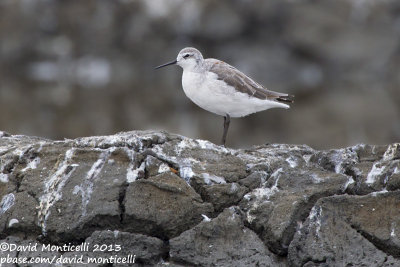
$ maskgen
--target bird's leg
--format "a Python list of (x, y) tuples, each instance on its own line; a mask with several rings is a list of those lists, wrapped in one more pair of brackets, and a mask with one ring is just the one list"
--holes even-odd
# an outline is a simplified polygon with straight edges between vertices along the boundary
[(224, 130), (222, 140), (222, 145), (225, 146), (226, 138), (230, 122), (230, 117), (227, 113), (225, 117), (224, 115)]

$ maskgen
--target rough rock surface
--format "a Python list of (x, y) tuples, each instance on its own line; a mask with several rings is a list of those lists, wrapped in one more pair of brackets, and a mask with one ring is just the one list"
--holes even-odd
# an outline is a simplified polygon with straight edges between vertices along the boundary
[[(54, 245), (104, 244), (110, 246), (121, 245), (121, 251), (84, 251), (80, 253), (84, 258), (135, 254), (135, 266), (165, 265), (178, 266), (400, 266), (400, 143), (383, 146), (362, 145), (326, 151), (318, 151), (304, 145), (286, 145), (280, 144), (264, 145), (238, 150), (221, 147), (204, 140), (194, 140), (164, 132), (138, 131), (106, 136), (80, 138), (72, 140), (54, 141), (29, 136), (13, 136), (0, 131), (0, 225), (2, 229), (0, 243)], [(1, 257), (56, 257), (72, 258), (77, 252), (68, 251), (1, 251)]]

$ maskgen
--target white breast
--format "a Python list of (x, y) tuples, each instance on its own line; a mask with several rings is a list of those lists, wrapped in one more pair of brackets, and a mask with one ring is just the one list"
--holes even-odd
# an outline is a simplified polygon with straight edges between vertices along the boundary
[(276, 107), (289, 108), (289, 106), (275, 101), (266, 100), (262, 100), (237, 91), (232, 87), (228, 85), (223, 81), (217, 79), (217, 74), (210, 72), (205, 72), (201, 73), (188, 71), (183, 71), (182, 82), (183, 89), (187, 97), (200, 107), (210, 112), (223, 116), (227, 114), (233, 117), (240, 117), (248, 115), (252, 113)]

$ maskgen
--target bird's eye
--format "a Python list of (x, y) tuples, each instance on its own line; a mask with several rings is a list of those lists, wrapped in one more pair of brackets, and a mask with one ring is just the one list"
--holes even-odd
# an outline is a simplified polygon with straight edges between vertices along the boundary
[(190, 54), (186, 54), (182, 57), (186, 59), (187, 58), (191, 55)]

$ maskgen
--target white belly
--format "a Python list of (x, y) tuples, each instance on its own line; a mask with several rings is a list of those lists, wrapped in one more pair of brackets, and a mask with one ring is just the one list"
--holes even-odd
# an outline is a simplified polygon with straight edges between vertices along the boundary
[(260, 111), (276, 107), (285, 108), (289, 108), (288, 105), (274, 101), (266, 100), (262, 100), (248, 95), (244, 93), (237, 92), (233, 87), (229, 86), (222, 80), (217, 80), (217, 74), (210, 72), (205, 73), (207, 74), (185, 71), (184, 70), (182, 78), (182, 87), (187, 97), (200, 107), (210, 112), (223, 116), (227, 114), (233, 117), (241, 117)]

